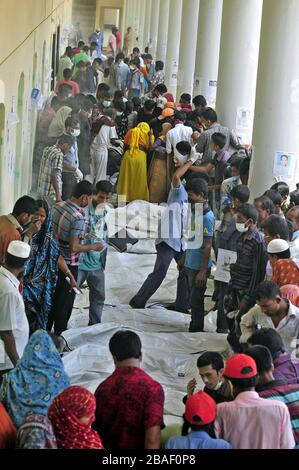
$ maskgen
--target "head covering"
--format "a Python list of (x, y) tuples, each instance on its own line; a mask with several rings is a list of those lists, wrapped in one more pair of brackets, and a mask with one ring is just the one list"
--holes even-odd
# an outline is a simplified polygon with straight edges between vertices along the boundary
[(57, 280), (59, 251), (58, 243), (53, 234), (51, 219), (51, 212), (49, 211), (46, 220), (42, 226), (40, 231), (33, 236), (31, 240), (31, 255), (25, 266), (23, 277), (23, 296), (30, 327), (30, 331), (33, 332), (38, 329), (45, 329), (48, 321), (48, 317), (52, 307), (52, 302)]
[(163, 108), (162, 115), (162, 116), (166, 118), (169, 117), (173, 117), (174, 115), (174, 110), (171, 108), (165, 108), (164, 110)]
[[(91, 429), (91, 425), (95, 419), (96, 401), (94, 395), (86, 389), (80, 386), (71, 386), (65, 390), (53, 400), (48, 412), (48, 416), (52, 423), (57, 440), (58, 448), (69, 449), (103, 449), (101, 440), (96, 431)], [(80, 421), (81, 417), (91, 417), (86, 425)]]
[(30, 254), (30, 245), (24, 242), (17, 240), (10, 242), (6, 252), (15, 257), (22, 258), (25, 260), (29, 258)]
[(280, 287), (280, 292), (281, 290), (282, 297), (287, 299), (294, 305), (298, 307), (299, 307), (299, 287), (295, 285), (293, 285), (287, 284), (287, 285)]
[(281, 253), (288, 250), (289, 249), (289, 245), (287, 241), (282, 239), (273, 239), (267, 246), (267, 252), (270, 254), (276, 254)]
[(0, 403), (0, 449), (15, 448), (16, 436), (17, 431), (10, 418), (2, 403)]
[[(185, 413), (185, 418), (188, 423), (192, 425), (207, 425), (211, 423), (215, 420), (216, 416), (216, 402), (206, 393), (202, 391), (199, 391), (187, 399)], [(195, 419), (198, 417), (200, 419)]]
[(150, 128), (148, 124), (144, 122), (140, 122), (138, 126), (133, 129), (132, 128), (131, 135), (130, 150), (130, 154), (133, 158), (135, 156), (139, 149), (140, 141), (144, 142), (148, 141), (148, 135), (150, 131)]
[(167, 102), (172, 102), (172, 103), (174, 102), (174, 98), (172, 93), (168, 92), (163, 94), (165, 95), (164, 96), (167, 100)]
[(25, 420), (18, 430), (17, 437), (17, 442), (16, 449), (57, 449), (57, 443), (55, 435), (52, 426), (51, 421), (45, 416), (33, 415), (29, 415)]
[(27, 344), (22, 357), (17, 363), (16, 367), (6, 374), (3, 378), (3, 382), (0, 391), (0, 399), (3, 403), (14, 424), (18, 428), (27, 416), (33, 414), (42, 415), (46, 415), (49, 407), (53, 399), (70, 384), (69, 379), (65, 373), (63, 364), (59, 354), (52, 340), (46, 331), (42, 330), (37, 330), (31, 337)]
[(253, 358), (247, 355), (243, 354), (236, 354), (231, 357), (227, 359), (224, 374), (227, 378), (238, 379), (246, 379), (254, 377), (257, 375), (257, 369), (256, 364)]
[(65, 128), (65, 122), (72, 112), (72, 108), (71, 108), (67, 106), (62, 106), (57, 112), (50, 125), (48, 131), (48, 137), (57, 138), (64, 134)]

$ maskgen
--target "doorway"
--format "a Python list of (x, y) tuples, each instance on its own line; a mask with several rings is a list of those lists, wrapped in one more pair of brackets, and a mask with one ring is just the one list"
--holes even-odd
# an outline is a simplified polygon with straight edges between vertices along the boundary
[(114, 26), (120, 29), (122, 18), (122, 9), (120, 8), (112, 8), (102, 7), (101, 10), (101, 20), (100, 22), (103, 33), (104, 39), (104, 48), (107, 48), (108, 44), (108, 40), (111, 33), (112, 27)]

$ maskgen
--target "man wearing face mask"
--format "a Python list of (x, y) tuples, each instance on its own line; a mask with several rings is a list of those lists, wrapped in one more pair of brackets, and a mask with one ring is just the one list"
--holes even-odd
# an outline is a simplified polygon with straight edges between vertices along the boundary
[(69, 200), (54, 205), (52, 209), (52, 223), (54, 235), (58, 241), (60, 251), (69, 269), (65, 272), (59, 271), (58, 278), (54, 295), (53, 304), (48, 321), (47, 330), (51, 331), (54, 323), (54, 333), (58, 336), (67, 329), (67, 324), (72, 312), (75, 295), (74, 289), (71, 289), (67, 280), (70, 271), (77, 281), (78, 267), (79, 260), (78, 257), (79, 253), (86, 253), (90, 251), (100, 251), (104, 248), (102, 243), (94, 243), (87, 245), (82, 245), (80, 241), (84, 239), (86, 230), (86, 223), (83, 209), (90, 204), (93, 190), (92, 184), (86, 181), (82, 181), (75, 186), (73, 190), (72, 196)]
[(254, 293), (259, 283), (264, 280), (266, 269), (266, 247), (263, 234), (257, 228), (258, 213), (254, 206), (248, 203), (239, 206), (236, 211), (236, 228), (242, 235), (237, 241), (236, 247), (237, 249), (237, 258), (236, 263), (230, 265), (231, 279), (231, 286), (237, 298), (238, 308), (239, 311), (237, 321), (239, 322), (241, 318), (255, 303)]
[(65, 135), (71, 136), (72, 140), (72, 144), (67, 153), (65, 154), (63, 162), (62, 183), (62, 199), (67, 200), (71, 196), (74, 185), (79, 181), (83, 179), (83, 175), (79, 169), (78, 150), (77, 139), (80, 134), (80, 123), (78, 119), (73, 117), (68, 117), (65, 122)]

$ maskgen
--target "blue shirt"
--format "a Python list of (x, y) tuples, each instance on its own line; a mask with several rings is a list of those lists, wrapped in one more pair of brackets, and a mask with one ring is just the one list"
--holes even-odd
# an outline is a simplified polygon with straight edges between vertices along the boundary
[[(198, 248), (195, 246), (193, 249), (192, 245), (195, 239), (195, 234), (190, 238), (188, 242), (185, 261), (185, 267), (191, 269), (196, 270), (200, 270), (204, 254), (204, 249), (203, 238), (208, 237), (213, 237), (214, 233), (215, 219), (213, 212), (209, 209), (200, 217), (198, 222), (200, 226), (196, 228), (196, 234), (202, 234), (202, 242), (200, 247)], [(191, 229), (194, 234), (195, 228), (195, 214), (192, 210)], [(212, 262), (213, 261), (209, 260), (208, 267), (209, 269), (212, 265)]]
[[(64, 156), (64, 163), (66, 163), (70, 165), (75, 168), (78, 168), (78, 150), (77, 139), (76, 137), (72, 137), (73, 142), (72, 145), (69, 150)], [(67, 172), (67, 170), (63, 170), (63, 172)]]
[[(87, 224), (86, 226), (87, 230), (83, 244), (87, 244), (98, 243), (103, 241), (108, 242), (108, 236), (106, 220), (107, 210), (103, 208), (99, 210), (95, 209), (92, 202), (91, 202), (85, 210), (85, 216)], [(92, 250), (85, 253), (80, 253), (79, 260), (79, 269), (85, 271), (97, 271), (105, 268), (107, 249), (105, 249), (101, 252)]]
[(156, 245), (164, 242), (177, 252), (180, 252), (185, 249), (185, 243), (183, 239), (183, 232), (187, 219), (188, 196), (184, 186), (182, 184), (177, 188), (172, 186), (169, 193), (167, 204), (168, 205), (160, 220), (158, 228), (158, 236), (156, 240)]
[(232, 449), (232, 447), (227, 441), (220, 439), (215, 439), (210, 437), (207, 432), (199, 431), (192, 431), (186, 436), (179, 436), (173, 437), (168, 440), (165, 445), (165, 449)]
[(299, 230), (298, 230), (294, 232), (293, 235), (292, 241), (294, 241), (298, 239), (299, 239)]

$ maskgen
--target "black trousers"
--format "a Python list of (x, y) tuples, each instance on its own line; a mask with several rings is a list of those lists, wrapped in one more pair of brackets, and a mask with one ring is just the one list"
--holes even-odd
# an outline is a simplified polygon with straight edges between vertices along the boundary
[[(62, 332), (66, 330), (69, 319), (71, 315), (76, 294), (72, 289), (70, 293), (70, 284), (66, 281), (64, 273), (59, 270), (58, 279), (55, 290), (52, 309), (50, 313), (48, 322), (47, 326), (47, 330), (51, 331), (54, 323), (54, 331), (55, 335), (59, 336)], [(68, 266), (76, 280), (77, 278), (78, 270), (78, 266)]]

